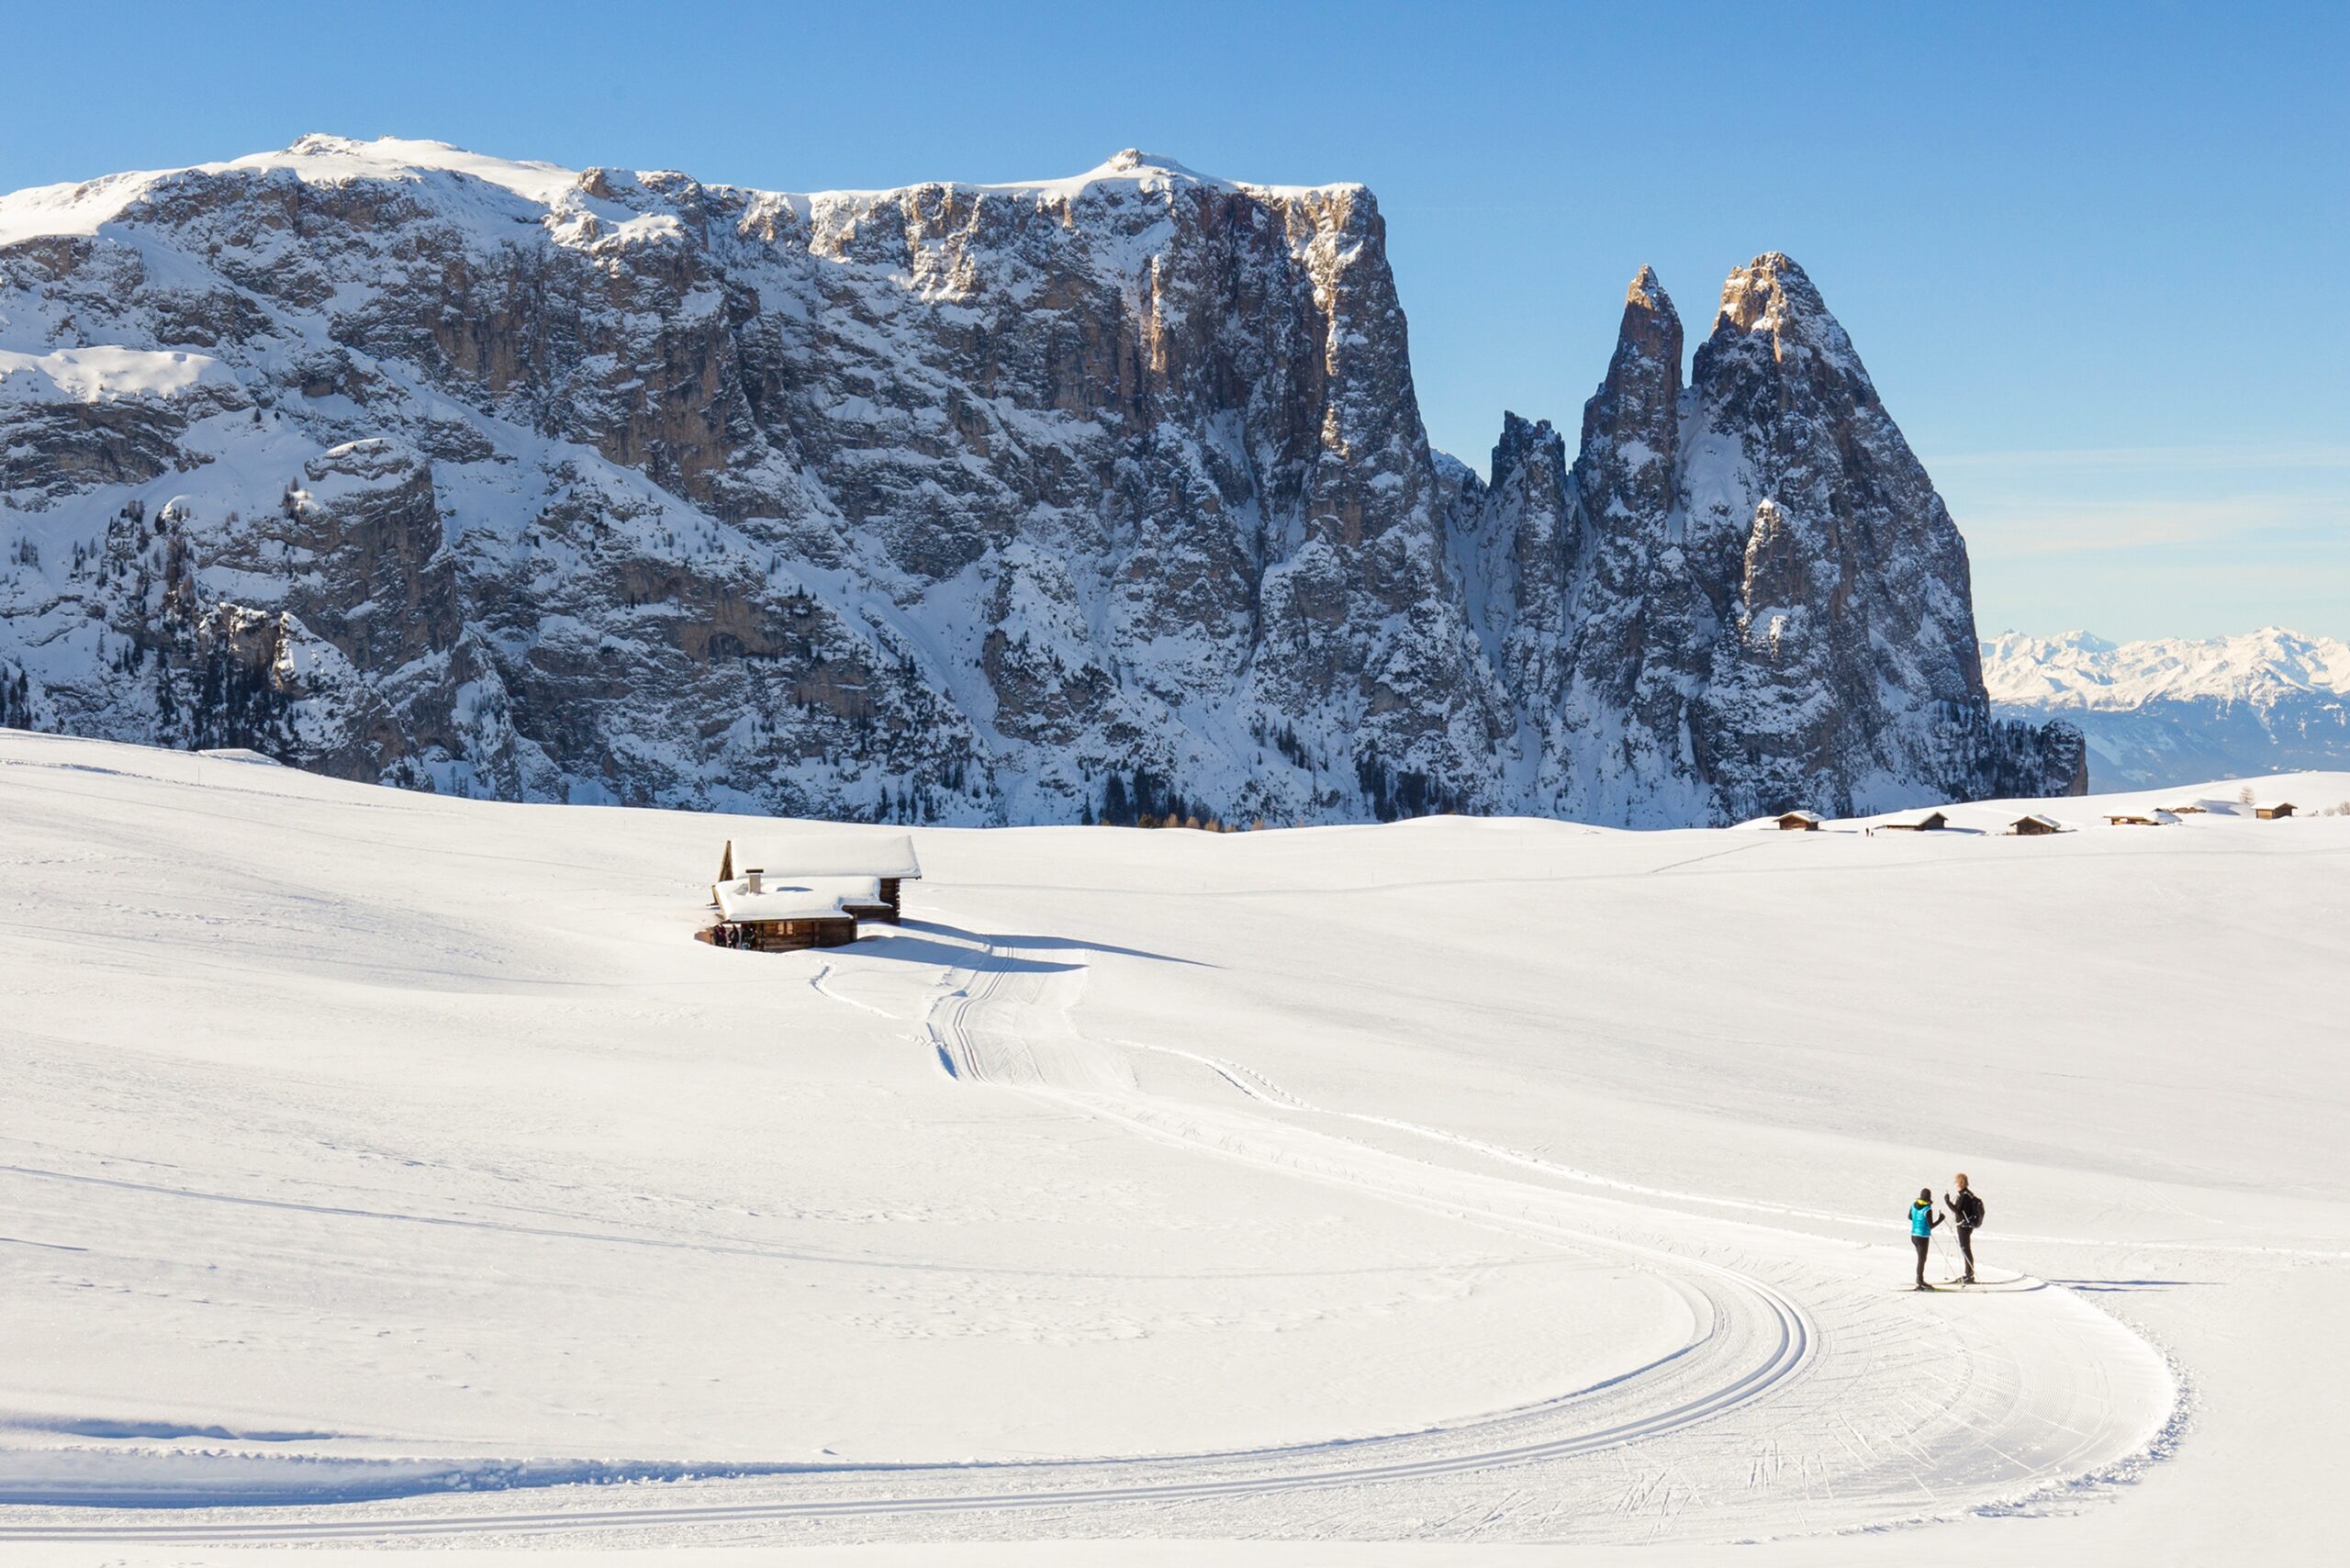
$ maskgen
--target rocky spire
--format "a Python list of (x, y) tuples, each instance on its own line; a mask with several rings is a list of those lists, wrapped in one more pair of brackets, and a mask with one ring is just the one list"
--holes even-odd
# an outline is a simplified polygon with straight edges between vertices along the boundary
[(1529, 566), (1538, 425), (1507, 419), (1476, 534), (1488, 559), (1505, 554), (1508, 568), (1463, 575), (1491, 585), (1480, 624), (1508, 629), (1487, 645), (1520, 706), (1520, 733), (1537, 740), (1536, 792), (1578, 819), (1642, 825), (1681, 821), (1733, 821), (1795, 805), (1841, 812), (1917, 801), (2063, 791), (2080, 783), (2077, 736), (1991, 722), (1977, 668), (1964, 548), (1941, 499), (1882, 405), (1850, 341), (1800, 266), (1771, 252), (1730, 274), (1713, 328), (1683, 386), (1681, 322), (1653, 272), (1643, 267), (1628, 288), (1607, 375), (1584, 408), (1580, 451), (1564, 488), (1570, 521), (1545, 558), (1564, 563), (1563, 591)]
[(1674, 307), (1651, 269), (1643, 265), (1628, 288), (1617, 344), (1605, 380), (1586, 405), (1571, 487), (1581, 546), (1569, 617), (1571, 643), (1561, 703), (1543, 726), (1547, 750), (1543, 772), (1571, 802), (1570, 812), (1600, 821), (1642, 822), (1687, 816), (1695, 795), (1683, 734), (1688, 696), (1706, 663), (1710, 616), (1707, 601), (1692, 584), (1675, 538), (1683, 332)]
[(1628, 287), (1617, 346), (1602, 392), (1624, 399), (1660, 402), (1669, 411), (1681, 390), (1681, 366), (1684, 343), (1682, 325), (1674, 307), (1651, 266), (1643, 265)]
[(1644, 264), (1628, 287), (1617, 342), (1605, 380), (1584, 409), (1577, 477), (1587, 518), (1598, 532), (1617, 532), (1616, 520), (1660, 522), (1672, 505), (1673, 457), (1677, 442), (1677, 409), (1682, 387), (1683, 330), (1678, 315), (1652, 269)]
[(1821, 356), (1867, 386), (1867, 376), (1845, 331), (1830, 313), (1808, 275), (1792, 258), (1776, 252), (1763, 253), (1743, 267), (1733, 270), (1726, 281), (1714, 330), (1715, 340), (1729, 335), (1768, 340), (1775, 358), (1785, 359), (1791, 347)]
[(1514, 412), (1505, 412), (1503, 431), (1491, 455), (1491, 480), (1475, 535), (1485, 588), (1472, 599), (1479, 632), (1505, 685), (1523, 700), (1553, 704), (1561, 689), (1561, 672), (1569, 637), (1566, 614), (1578, 540), (1568, 498), (1569, 464), (1562, 439), (1548, 420), (1528, 421)]
[[(1789, 257), (1771, 252), (1729, 274), (1711, 335), (1695, 354), (1679, 486), (1688, 562), (1723, 623), (1691, 728), (1724, 816), (1745, 817), (1796, 805), (1837, 812), (1986, 793), (2003, 756), (2030, 754), (1995, 736), (1979, 670), (1966, 550), (1946, 507), (1878, 397), (1848, 337), (1805, 272)], [(2033, 792), (2053, 792), (2075, 783), (2051, 748), (2051, 777), (2032, 779)]]

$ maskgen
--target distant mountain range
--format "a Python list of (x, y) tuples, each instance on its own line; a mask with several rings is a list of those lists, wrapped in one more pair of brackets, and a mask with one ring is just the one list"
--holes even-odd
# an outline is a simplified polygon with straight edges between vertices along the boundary
[(1982, 644), (1985, 681), (1998, 714), (2017, 720), (2069, 720), (2087, 735), (2091, 788), (2157, 787), (2221, 777), (2350, 766), (2350, 644), (2269, 627), (2245, 635), (2201, 640), (2177, 638), (2115, 644), (2079, 631), (2047, 639), (2006, 633)]

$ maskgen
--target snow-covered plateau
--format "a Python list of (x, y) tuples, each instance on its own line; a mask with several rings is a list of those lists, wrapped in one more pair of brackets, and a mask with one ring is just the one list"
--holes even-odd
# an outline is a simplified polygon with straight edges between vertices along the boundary
[(2207, 639), (2167, 638), (2116, 644), (2080, 631), (2048, 639), (2005, 633), (1983, 644), (1984, 677), (1997, 712), (2029, 724), (2062, 718), (2085, 734), (2090, 782), (2099, 789), (2157, 787), (2227, 773), (2251, 775), (2290, 769), (2350, 767), (2350, 644), (2266, 627), (2251, 634)]
[[(752, 955), (693, 942), (723, 840), (753, 852), (773, 819), (471, 800), (326, 778), (253, 758), (0, 733), (0, 1554), (11, 1562), (249, 1562), (246, 1548), (436, 1547), (470, 1562), (711, 1547), (709, 1561), (966, 1563), (2072, 1562), (2317, 1561), (2342, 1552), (2339, 1329), (2350, 1216), (2336, 1172), (2349, 1100), (2349, 772), (2221, 781), (2147, 795), (1953, 805), (1946, 832), (1896, 832), (1897, 819), (1645, 832), (1470, 817), (1225, 834), (1098, 827), (920, 828), (906, 922), (835, 950)], [(1904, 1209), (1964, 1169), (1988, 1201), (1979, 1288), (1914, 1294)], [(2168, 826), (2115, 827), (2106, 813), (2195, 803)], [(2007, 835), (2031, 811), (2070, 831)], [(2300, 810), (2262, 821), (2244, 793)]]
[(1787, 806), (1839, 812), (2070, 788), (2082, 778), (2076, 731), (1995, 719), (1981, 678), (1966, 553), (1956, 526), (1811, 279), (1777, 252), (1734, 271), (1689, 365), (1673, 303), (1643, 267), (1572, 456), (1552, 425), (1505, 415), (1487, 480), (1427, 445), (1379, 206), (1366, 188), (1237, 185), (1131, 149), (1068, 180), (796, 195), (704, 185), (681, 174), (511, 162), (428, 141), (308, 137), (277, 152), (0, 196), (0, 724), (196, 748), (241, 745), (333, 776), (512, 801), (649, 804), (964, 825), (1202, 816), (1289, 824), (1513, 811), (1644, 827), (1727, 823)]

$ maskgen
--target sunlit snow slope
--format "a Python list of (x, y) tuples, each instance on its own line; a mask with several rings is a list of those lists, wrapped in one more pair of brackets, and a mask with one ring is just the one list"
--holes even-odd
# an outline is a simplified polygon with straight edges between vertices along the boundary
[[(690, 942), (722, 838), (756, 851), (755, 819), (464, 801), (331, 782), (257, 763), (0, 733), (6, 1096), (0, 1108), (0, 1539), (29, 1545), (443, 1537), (627, 1543), (1121, 1536), (1715, 1542), (1961, 1518), (1925, 1532), (1818, 1542), (1839, 1552), (2019, 1530), (2044, 1549), (2317, 1536), (2309, 1403), (2344, 1380), (2294, 1352), (2339, 1279), (2350, 1218), (2326, 1184), (2341, 1122), (2350, 818), (2255, 822), (2213, 785), (2210, 811), (2171, 828), (2108, 829), (2094, 800), (2049, 806), (2080, 832), (2023, 840), (1986, 833), (2020, 808), (1960, 807), (1955, 833), (1602, 832), (1545, 822), (1456, 820), (1224, 836), (1091, 828), (923, 833), (908, 925), (830, 954), (738, 955)], [(1911, 1295), (1902, 1207), (1964, 1165), (1991, 1200), (1981, 1290)], [(2263, 782), (2260, 792), (2316, 803), (2350, 797), (2341, 774)]]

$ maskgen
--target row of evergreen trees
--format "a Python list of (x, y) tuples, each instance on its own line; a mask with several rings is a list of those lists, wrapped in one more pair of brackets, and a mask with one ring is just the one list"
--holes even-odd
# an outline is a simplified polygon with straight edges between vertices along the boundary
[[(1233, 830), (1212, 809), (1186, 800), (1167, 778), (1139, 766), (1127, 775), (1113, 770), (1105, 779), (1099, 812), (1086, 806), (1080, 820), (1088, 824), (1150, 827), (1181, 827), (1219, 832)], [(1357, 759), (1358, 779), (1365, 800), (1376, 820), (1384, 821), (1467, 811), (1466, 800), (1418, 770), (1396, 769), (1368, 756)]]

